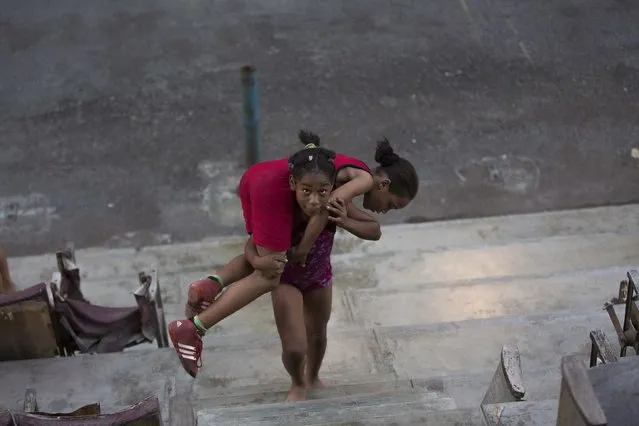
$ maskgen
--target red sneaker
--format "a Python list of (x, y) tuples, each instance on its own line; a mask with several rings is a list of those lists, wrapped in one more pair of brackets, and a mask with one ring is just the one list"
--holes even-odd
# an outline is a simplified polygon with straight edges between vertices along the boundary
[(216, 280), (211, 277), (207, 277), (195, 281), (190, 284), (188, 290), (188, 299), (185, 310), (185, 314), (188, 319), (200, 313), (212, 303), (213, 303), (222, 290), (221, 284)]
[(199, 369), (202, 365), (201, 358), (202, 349), (203, 345), (202, 338), (193, 322), (189, 320), (177, 320), (168, 324), (168, 332), (174, 347), (183, 367), (189, 375), (195, 378)]

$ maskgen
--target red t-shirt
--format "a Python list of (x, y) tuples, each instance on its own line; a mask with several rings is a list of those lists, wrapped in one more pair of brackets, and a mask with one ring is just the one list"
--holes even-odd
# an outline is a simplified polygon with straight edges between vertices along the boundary
[[(292, 246), (291, 239), (294, 221), (295, 199), (290, 187), (289, 179), (290, 171), (287, 158), (261, 162), (254, 165), (245, 172), (240, 181), (239, 191), (247, 233), (252, 235), (253, 241), (256, 245), (280, 252), (288, 250)], [(337, 153), (334, 161), (337, 172), (346, 167), (353, 167), (371, 172), (368, 166), (360, 160)]]
[(347, 167), (351, 167), (359, 169), (364, 170), (370, 173), (371, 171), (369, 167), (362, 161), (358, 159), (337, 153), (335, 158), (334, 163), (336, 167), (336, 174), (342, 169)]

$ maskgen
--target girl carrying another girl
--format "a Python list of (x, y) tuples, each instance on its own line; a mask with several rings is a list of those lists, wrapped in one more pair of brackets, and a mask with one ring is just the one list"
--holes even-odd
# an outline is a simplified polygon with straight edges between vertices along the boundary
[[(319, 372), (327, 347), (327, 328), (332, 308), (332, 267), (330, 259), (337, 225), (363, 239), (378, 240), (381, 234), (379, 223), (371, 216), (358, 209), (354, 204), (331, 196), (326, 208), (330, 212), (329, 223), (324, 226), (307, 256), (307, 266), (290, 262), (285, 267), (278, 286), (271, 293), (276, 324), (282, 344), (282, 361), (291, 378), (292, 382), (286, 401), (306, 400), (307, 389), (324, 386), (319, 377)], [(295, 246), (305, 232), (306, 226), (311, 227), (311, 220), (306, 224), (301, 224), (294, 232), (292, 242)], [(253, 253), (248, 256), (250, 261)], [(335, 189), (333, 194), (339, 190)]]
[[(395, 154), (387, 140), (379, 143), (376, 155), (380, 167), (371, 172), (363, 162), (316, 146), (317, 136), (301, 131), (300, 138), (303, 142), (314, 141), (290, 158), (291, 162), (285, 159), (262, 162), (251, 167), (242, 177), (239, 189), (247, 232), (252, 236), (247, 242), (246, 253), (235, 258), (215, 275), (196, 281), (189, 286), (189, 302), (187, 308), (187, 320), (175, 321), (169, 324), (169, 333), (182, 365), (189, 374), (195, 377), (201, 363), (202, 335), (212, 326), (265, 293), (276, 288), (287, 261), (286, 252), (291, 246), (293, 223), (300, 223), (309, 217), (309, 224), (293, 254), (302, 261), (311, 254), (303, 245), (309, 233), (322, 234), (326, 226), (328, 215), (323, 207), (331, 200), (332, 208), (350, 212), (352, 198), (364, 192), (364, 208), (381, 213), (406, 206), (417, 194), (418, 178), (412, 165)], [(357, 236), (371, 238), (364, 229), (370, 230), (370, 223), (379, 226), (369, 215), (336, 222)], [(224, 283), (235, 283), (218, 297)], [(331, 194), (334, 180), (340, 186)], [(192, 316), (205, 307), (201, 314)]]
[[(288, 262), (284, 268), (279, 285), (271, 291), (274, 314), (278, 331), (282, 344), (282, 360), (285, 368), (291, 377), (292, 384), (288, 394), (287, 401), (305, 400), (307, 388), (324, 386), (318, 375), (327, 345), (327, 328), (332, 306), (332, 268), (330, 258), (337, 225), (366, 240), (378, 240), (381, 234), (379, 223), (374, 218), (359, 210), (350, 202), (347, 206), (341, 199), (331, 199), (325, 207), (331, 212), (330, 221), (321, 230), (312, 247), (306, 255), (307, 262), (305, 266), (299, 263)], [(297, 247), (312, 219), (305, 216), (295, 227), (293, 231), (292, 245)], [(304, 189), (306, 176), (294, 173), (293, 177), (296, 183), (296, 192)], [(250, 246), (246, 253), (249, 263), (254, 262), (258, 252)], [(289, 159), (293, 165), (304, 161), (298, 154)], [(319, 138), (313, 143), (319, 146)]]

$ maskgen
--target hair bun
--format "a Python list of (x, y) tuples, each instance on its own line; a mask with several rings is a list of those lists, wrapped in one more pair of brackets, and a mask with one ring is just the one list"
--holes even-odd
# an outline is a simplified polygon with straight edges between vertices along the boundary
[(311, 147), (320, 147), (320, 140), (319, 136), (311, 132), (304, 130), (300, 130), (298, 134), (298, 138), (301, 143), (306, 146), (309, 145), (314, 145)]
[(377, 143), (377, 148), (375, 154), (375, 161), (379, 163), (383, 167), (387, 167), (392, 165), (398, 162), (400, 158), (394, 151), (389, 142), (387, 138), (385, 138)]

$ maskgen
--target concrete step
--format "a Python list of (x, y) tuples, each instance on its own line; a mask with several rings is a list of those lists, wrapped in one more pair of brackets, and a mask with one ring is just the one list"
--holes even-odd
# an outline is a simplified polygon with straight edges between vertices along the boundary
[[(494, 371), (471, 374), (462, 373), (447, 375), (442, 374), (426, 378), (397, 377), (393, 374), (380, 373), (362, 376), (344, 375), (322, 375), (326, 387), (322, 389), (314, 389), (308, 393), (308, 399), (318, 399), (352, 395), (366, 395), (415, 390), (423, 392), (435, 392), (454, 399), (457, 408), (468, 408), (479, 407), (492, 378)], [(285, 401), (291, 381), (275, 381), (267, 384), (250, 386), (221, 388), (217, 387), (204, 388), (199, 386), (192, 399), (194, 405), (197, 409), (217, 407), (228, 407), (275, 403)], [(524, 370), (524, 378), (527, 400), (541, 400), (558, 396), (561, 376), (558, 365), (538, 370)]]
[[(203, 366), (194, 385), (195, 394), (199, 394), (207, 389), (239, 387), (286, 382), (289, 377), (281, 363), (281, 344), (276, 332), (254, 335), (206, 335), (203, 356)], [(381, 373), (392, 373), (389, 366), (384, 363), (373, 330), (346, 329), (344, 330), (332, 330), (329, 335), (328, 347), (323, 366), (323, 372), (328, 375), (345, 375), (362, 376)]]
[(385, 364), (392, 366), (393, 371), (400, 377), (426, 377), (444, 373), (493, 371), (495, 366), (495, 360), (503, 344), (513, 343), (519, 346), (524, 371), (560, 365), (561, 356), (570, 353), (579, 353), (586, 357), (590, 350), (588, 331), (598, 328), (603, 330), (610, 336), (615, 336), (610, 319), (602, 309), (596, 308), (577, 312), (566, 311), (549, 314), (493, 318), (426, 325), (394, 327), (381, 327), (374, 330)]
[(256, 405), (245, 407), (221, 408), (211, 408), (198, 411), (197, 416), (198, 426), (217, 425), (312, 425), (342, 423), (356, 421), (367, 425), (369, 419), (384, 418), (391, 419), (397, 414), (407, 415), (427, 412), (434, 410), (452, 410), (456, 408), (453, 400), (433, 393), (408, 392), (396, 393), (387, 395), (353, 396), (300, 402)]
[(164, 417), (167, 418), (166, 390), (168, 381), (176, 393), (188, 393), (192, 386), (193, 380), (185, 374), (175, 355), (173, 348), (157, 349), (144, 352), (129, 352), (19, 361), (4, 362), (0, 363), (0, 375), (2, 383), (9, 384), (0, 386), (0, 405), (19, 410), (23, 409), (21, 404), (26, 389), (32, 388), (37, 390), (37, 399), (40, 410), (52, 412), (70, 412), (86, 404), (100, 403), (103, 412), (114, 412), (123, 407), (132, 405), (149, 396), (157, 396), (163, 408)]
[[(485, 352), (478, 347), (485, 347), (487, 364), (492, 369), (495, 357), (506, 342), (517, 343), (525, 360), (527, 352), (533, 357), (535, 348), (540, 346), (540, 352), (547, 351), (575, 352), (588, 342), (588, 331), (599, 327), (610, 336), (614, 336), (612, 325), (606, 313), (601, 306), (577, 310), (566, 310), (540, 314), (494, 317), (460, 321), (402, 326), (376, 327), (369, 329), (358, 327), (328, 330), (328, 359), (335, 353), (347, 352), (353, 354), (352, 359), (362, 361), (372, 357), (362, 355), (359, 350), (381, 349), (386, 352), (394, 352), (394, 347), (403, 347), (406, 339), (412, 339), (410, 347), (418, 347), (423, 350), (408, 351), (418, 357), (423, 356), (431, 361), (448, 356), (461, 348), (472, 350), (468, 357), (475, 357)], [(268, 351), (279, 357), (281, 348), (277, 333), (273, 332), (242, 335), (224, 335), (208, 334), (204, 340), (205, 356), (221, 361), (215, 352), (228, 352), (229, 356), (240, 351)], [(433, 371), (429, 369), (407, 374), (408, 377), (428, 376), (441, 372), (448, 372), (448, 368), (439, 368)], [(388, 356), (384, 361), (399, 361), (405, 359), (395, 353), (393, 357)], [(422, 340), (438, 343), (421, 347)], [(623, 312), (623, 306), (616, 305), (617, 313)], [(462, 365), (450, 371), (465, 370)], [(453, 364), (442, 360), (442, 367)], [(541, 366), (547, 366), (546, 362), (541, 362)], [(344, 366), (347, 360), (342, 358)]]
[[(628, 266), (563, 271), (542, 275), (517, 275), (493, 276), (474, 279), (462, 279), (429, 276), (414, 271), (415, 267), (409, 264), (407, 273), (397, 272), (385, 274), (393, 279), (382, 279), (384, 272), (377, 273), (374, 265), (364, 270), (368, 260), (341, 270), (336, 266), (332, 316), (329, 328), (341, 328), (362, 325), (367, 327), (378, 326), (391, 326), (465, 320), (495, 316), (548, 312), (565, 308), (576, 309), (598, 306), (615, 296), (618, 282), (625, 277)], [(216, 334), (242, 334), (268, 332), (276, 330), (270, 294), (265, 296), (213, 327)], [(89, 300), (109, 306), (130, 306), (135, 302), (130, 293), (135, 286), (134, 280), (120, 282), (115, 286), (110, 282), (87, 284), (83, 288)], [(184, 318), (186, 283), (203, 275), (197, 273), (181, 274), (178, 279), (162, 278), (164, 309), (167, 321)], [(481, 264), (474, 264), (473, 268), (481, 268)], [(368, 274), (368, 279), (362, 279), (364, 274)], [(462, 272), (452, 271), (458, 275)], [(402, 258), (398, 255), (391, 258)]]
[(336, 426), (366, 426), (373, 425), (396, 426), (411, 426), (415, 425), (432, 426), (485, 426), (485, 422), (480, 408), (475, 407), (474, 408), (437, 411), (412, 411), (405, 413), (394, 413), (393, 418), (385, 417), (380, 417), (358, 421), (334, 422), (330, 424)]
[(487, 405), (482, 408), (484, 413), (487, 426), (547, 426), (556, 424), (558, 401), (557, 399), (549, 399), (542, 401), (524, 401)]
[[(493, 373), (497, 357), (503, 344), (514, 343), (520, 347), (523, 371), (537, 371), (559, 364), (562, 354), (577, 352), (587, 356), (590, 349), (588, 333), (591, 329), (600, 328), (610, 336), (615, 336), (609, 317), (601, 308), (591, 308), (577, 312), (569, 310), (550, 314), (502, 317), (414, 326), (378, 327), (372, 330), (350, 329), (329, 329), (328, 348), (323, 370), (327, 374), (345, 374), (360, 375), (380, 373), (395, 373), (402, 378), (428, 377), (455, 374)], [(257, 385), (277, 381), (285, 381), (288, 377), (280, 362), (281, 347), (275, 332), (257, 335), (237, 336), (230, 335), (208, 336), (205, 340), (204, 367), (195, 385), (203, 388)]]
[[(624, 270), (639, 264), (639, 235), (598, 234), (590, 237), (564, 237), (482, 247), (467, 248), (435, 252), (418, 251), (411, 253), (401, 252), (372, 255), (361, 254), (337, 257), (333, 261), (335, 286), (344, 289), (393, 289), (454, 286), (471, 282), (487, 282), (498, 280), (533, 278), (593, 271), (599, 269), (618, 269), (623, 275)], [(87, 267), (82, 270), (87, 277), (82, 287), (89, 298), (100, 303), (113, 304), (136, 288), (136, 278), (133, 267), (129, 268), (129, 278), (123, 278), (114, 268), (112, 278), (104, 274), (107, 263), (96, 269)], [(167, 305), (177, 304), (181, 310), (185, 299), (186, 285), (192, 280), (207, 274), (207, 269), (192, 272), (168, 273), (161, 270), (160, 279)], [(146, 269), (141, 263), (136, 270)]]
[(451, 283), (507, 278), (546, 276), (568, 272), (620, 267), (628, 268), (639, 263), (639, 234), (620, 235), (616, 234), (598, 234), (586, 237), (580, 236), (551, 238), (507, 244), (429, 252), (425, 251), (408, 252), (337, 259), (334, 263), (334, 282), (337, 286), (347, 288), (381, 288), (398, 289), (420, 285), (433, 284), (441, 286)]
[[(518, 317), (508, 317), (408, 327), (380, 327), (373, 330), (331, 330), (323, 370), (324, 375), (363, 376), (373, 374), (396, 374), (400, 378), (432, 378), (457, 375), (458, 379), (429, 380), (426, 388), (437, 392), (441, 387), (463, 403), (466, 393), (450, 390), (468, 385), (464, 376), (486, 374), (486, 384), (494, 370), (502, 344), (514, 342), (520, 347), (524, 377), (528, 381), (527, 372), (558, 366), (562, 354), (581, 352), (585, 359), (589, 353), (588, 330), (601, 327), (609, 336), (614, 336), (609, 318), (602, 310), (593, 309), (582, 313), (564, 312), (559, 314)], [(106, 407), (134, 403), (144, 393), (156, 393), (166, 379), (173, 377), (180, 383), (188, 383), (195, 396), (214, 389), (224, 389), (285, 382), (289, 379), (280, 361), (281, 345), (275, 332), (255, 335), (217, 336), (213, 334), (205, 338), (204, 365), (195, 382), (182, 370), (172, 348), (60, 359), (0, 363), (0, 376), (13, 386), (0, 388), (0, 400), (15, 401), (22, 397), (25, 388), (34, 387), (44, 394), (55, 395), (64, 394), (68, 405), (56, 405), (54, 397), (49, 402), (52, 410), (72, 409), (76, 404), (95, 402), (96, 398)], [(82, 383), (102, 383), (98, 390), (78, 385), (78, 380)], [(62, 382), (56, 379), (61, 374), (70, 379)], [(472, 395), (481, 395), (485, 389), (482, 383), (482, 390)]]
[[(584, 279), (601, 280), (602, 286), (610, 291), (610, 298), (614, 293), (616, 284), (623, 276), (626, 269), (639, 264), (639, 236), (627, 235), (599, 234), (586, 240), (582, 237), (558, 238), (482, 248), (471, 248), (433, 253), (421, 252), (409, 254), (401, 253), (335, 260), (334, 264), (335, 288), (346, 290), (357, 289), (371, 289), (392, 290), (453, 287), (467, 284), (471, 282), (478, 284), (497, 281), (515, 283), (526, 278), (533, 286), (538, 278), (549, 278), (549, 282), (559, 283), (563, 275), (568, 281), (571, 272), (577, 280), (580, 274), (584, 274)], [(137, 286), (136, 275), (129, 267), (129, 278), (118, 278), (90, 279), (98, 270), (83, 266), (84, 274), (88, 277), (83, 284), (83, 290), (88, 298), (95, 303), (111, 306), (124, 306), (133, 304), (131, 293)], [(160, 278), (165, 304), (165, 309), (169, 320), (182, 317), (187, 282), (206, 274), (202, 271), (170, 274), (160, 272)], [(247, 327), (261, 324), (270, 328), (273, 324), (270, 302), (263, 300), (258, 314), (248, 311), (253, 305), (220, 325), (220, 332), (235, 332), (236, 327)], [(341, 304), (352, 301), (338, 301), (339, 295), (336, 299), (336, 309), (345, 308)], [(346, 309), (343, 317), (347, 323), (353, 318)], [(241, 316), (259, 317), (260, 321), (249, 321)], [(136, 270), (145, 269), (147, 265), (140, 263)], [(603, 277), (610, 277), (611, 282), (603, 284)], [(443, 302), (439, 297), (436, 302), (440, 307)], [(607, 270), (598, 275), (597, 268)], [(518, 297), (513, 293), (511, 299)], [(336, 311), (337, 318), (342, 315)], [(549, 300), (560, 300), (556, 297)], [(366, 308), (365, 299), (362, 304)]]
[[(441, 222), (413, 225), (399, 225), (384, 227), (384, 237), (379, 242), (365, 242), (345, 233), (340, 233), (334, 249), (336, 263), (341, 257), (347, 265), (350, 258), (360, 259), (364, 256), (379, 255), (383, 259), (385, 254), (395, 252), (402, 253), (418, 251), (429, 252), (446, 252), (466, 247), (484, 248), (488, 245), (504, 246), (516, 242), (548, 238), (573, 241), (583, 238), (588, 240), (590, 236), (609, 235), (608, 239), (638, 232), (637, 228), (639, 207), (635, 206), (623, 206), (558, 212)], [(246, 239), (242, 236), (194, 243), (146, 247), (137, 250), (133, 248), (119, 249), (98, 248), (77, 251), (77, 259), (88, 282), (135, 280), (138, 272), (159, 265), (163, 274), (208, 273), (242, 252)], [(25, 287), (32, 283), (49, 279), (55, 267), (55, 257), (51, 254), (9, 259), (18, 286)]]
[[(388, 394), (398, 391), (408, 392), (414, 389), (410, 379), (397, 380), (394, 374), (377, 373), (363, 376), (345, 375), (326, 375), (322, 377), (325, 387), (310, 390), (307, 396), (309, 400), (341, 397), (351, 395), (363, 395)], [(276, 403), (285, 401), (290, 385), (290, 381), (278, 381), (267, 384), (229, 388), (198, 388), (198, 393), (192, 397), (194, 406), (198, 409), (205, 408), (243, 406), (258, 404)]]
[(382, 238), (379, 242), (363, 243), (358, 249), (365, 250), (371, 253), (386, 251), (440, 250), (470, 246), (504, 244), (522, 240), (572, 236), (586, 236), (604, 233), (613, 233), (617, 234), (636, 233), (639, 222), (639, 204), (620, 206), (611, 206), (583, 209), (548, 212), (432, 222), (428, 223), (399, 225), (384, 227)]
[[(454, 374), (442, 375), (442, 374), (426, 378), (412, 378), (411, 382), (414, 388), (432, 392), (438, 392), (445, 396), (453, 398), (458, 408), (472, 408), (480, 406), (494, 374), (494, 370), (476, 373), (466, 372), (461, 372)], [(541, 369), (530, 369), (524, 368), (523, 375), (525, 387), (525, 399), (533, 401), (559, 397), (561, 374), (559, 366), (549, 366)]]
[[(348, 372), (355, 375), (371, 374), (380, 372), (397, 373), (399, 377), (426, 377), (464, 372), (476, 373), (494, 371), (495, 361), (504, 343), (514, 343), (519, 346), (524, 370), (545, 368), (549, 365), (558, 365), (562, 354), (577, 352), (587, 354), (590, 348), (588, 333), (591, 329), (600, 328), (610, 336), (615, 336), (609, 317), (600, 306), (576, 311), (570, 310), (534, 315), (498, 317), (443, 323), (388, 327), (376, 327), (371, 330), (364, 330), (360, 327), (329, 330), (327, 354), (323, 371), (330, 373)], [(272, 382), (277, 379), (284, 380), (288, 377), (280, 363), (281, 346), (277, 333), (273, 332), (243, 335), (217, 335), (212, 333), (205, 338), (204, 365), (200, 381), (205, 382), (210, 376), (210, 385), (218, 382), (230, 386), (246, 386)], [(623, 306), (617, 306), (618, 312), (622, 312)]]
[[(616, 295), (618, 282), (625, 277), (627, 266), (592, 270), (570, 271), (545, 276), (503, 277), (451, 282), (442, 281), (412, 284), (398, 280), (394, 288), (388, 283), (380, 283), (381, 287), (369, 288), (352, 288), (337, 279), (333, 291), (332, 316), (328, 328), (337, 329), (359, 326), (367, 327), (424, 324), (503, 316), (535, 314), (567, 309), (578, 310), (601, 306)], [(276, 328), (270, 295), (265, 295), (250, 305), (214, 326), (215, 335), (272, 332)], [(184, 318), (184, 295), (169, 292), (173, 287), (168, 287), (165, 292), (165, 314), (168, 321)], [(113, 297), (113, 292), (107, 294), (108, 286), (97, 293), (93, 291), (87, 292), (94, 301)], [(183, 275), (185, 281), (197, 278), (197, 274)]]
[[(172, 348), (160, 349), (144, 352), (132, 352), (28, 361), (7, 362), (0, 364), (0, 375), (13, 386), (0, 388), (0, 401), (20, 401), (26, 388), (37, 388), (41, 408), (51, 411), (69, 411), (83, 404), (100, 402), (105, 411), (114, 411), (149, 395), (157, 395), (165, 406), (164, 389), (169, 381), (175, 393), (182, 395), (194, 395), (200, 405), (208, 398), (209, 406), (231, 405), (280, 401), (285, 390), (286, 373), (269, 374), (270, 365), (279, 365), (279, 357), (262, 348), (253, 354), (236, 344), (236, 351), (213, 350), (205, 352), (205, 368), (195, 382), (183, 372)], [(423, 379), (400, 379), (394, 385), (392, 373), (367, 375), (354, 373), (358, 364), (353, 360), (339, 373), (339, 363), (327, 362), (325, 376), (327, 389), (311, 394), (311, 398), (322, 398), (357, 394), (364, 395), (406, 391), (410, 386), (413, 390), (434, 393), (449, 397), (461, 408), (478, 407), (492, 375), (496, 360), (494, 356), (490, 370), (475, 374), (461, 372), (456, 375), (437, 375)], [(524, 378), (526, 382), (527, 398), (539, 398), (556, 393), (558, 388), (558, 372), (554, 368), (535, 371), (524, 367)], [(260, 401), (256, 397), (256, 392), (263, 392), (267, 399)], [(368, 355), (359, 359), (360, 364), (369, 365)], [(261, 383), (262, 386), (240, 387), (248, 383)], [(340, 355), (329, 351), (329, 359)], [(97, 382), (102, 383), (99, 388), (88, 384)], [(226, 361), (234, 358), (238, 360), (233, 364)], [(65, 381), (57, 380), (64, 374)]]
[[(618, 284), (625, 276), (628, 269), (621, 267), (593, 270), (571, 271), (545, 276), (521, 277), (502, 277), (468, 281), (429, 283), (410, 285), (399, 278), (393, 287), (387, 283), (377, 288), (345, 288), (344, 296), (338, 291), (334, 291), (334, 316), (336, 323), (343, 325), (349, 322), (366, 327), (426, 324), (504, 316), (532, 315), (570, 309), (577, 311), (601, 307), (617, 294)], [(346, 316), (345, 308), (350, 309), (350, 316)], [(267, 312), (272, 318), (272, 311)]]

